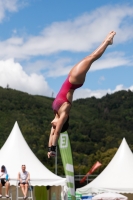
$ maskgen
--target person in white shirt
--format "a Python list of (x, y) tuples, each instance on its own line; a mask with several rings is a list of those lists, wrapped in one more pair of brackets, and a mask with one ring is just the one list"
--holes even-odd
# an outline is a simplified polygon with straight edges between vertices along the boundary
[(24, 196), (24, 200), (25, 199), (29, 198), (27, 196), (29, 184), (30, 179), (30, 175), (29, 172), (26, 171), (26, 165), (22, 165), (22, 172), (19, 172), (18, 174), (18, 178), (19, 184), (21, 188), (22, 192)]
[(7, 173), (6, 167), (3, 165), (1, 166), (0, 179), (0, 199), (2, 196), (2, 187), (5, 186), (5, 197), (8, 198), (9, 198), (9, 193), (8, 195), (10, 185), (9, 181), (9, 177)]

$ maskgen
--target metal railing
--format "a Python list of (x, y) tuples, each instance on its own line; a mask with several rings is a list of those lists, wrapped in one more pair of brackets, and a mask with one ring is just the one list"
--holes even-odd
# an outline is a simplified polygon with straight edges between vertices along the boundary
[[(89, 175), (86, 179), (87, 184), (88, 183), (97, 177), (97, 174), (93, 174), (95, 175)], [(74, 176), (75, 180), (75, 181), (79, 181), (86, 175), (76, 175)]]
[[(89, 175), (86, 179), (87, 184), (91, 181), (95, 179), (98, 175), (96, 174), (92, 174), (94, 175)], [(75, 181), (79, 181), (86, 175), (74, 175), (74, 177)], [(62, 179), (63, 178), (67, 177), (65, 175), (61, 175)]]

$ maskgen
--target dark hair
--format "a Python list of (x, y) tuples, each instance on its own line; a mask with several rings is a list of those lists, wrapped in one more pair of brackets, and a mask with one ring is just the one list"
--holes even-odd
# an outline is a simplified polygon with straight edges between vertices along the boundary
[(3, 164), (1, 167), (1, 171), (4, 171), (5, 173), (5, 166)]
[(69, 115), (66, 121), (63, 125), (62, 130), (61, 128), (61, 133), (65, 132), (65, 130), (66, 132), (69, 126)]
[(5, 169), (5, 166), (3, 165), (2, 164), (1, 169)]

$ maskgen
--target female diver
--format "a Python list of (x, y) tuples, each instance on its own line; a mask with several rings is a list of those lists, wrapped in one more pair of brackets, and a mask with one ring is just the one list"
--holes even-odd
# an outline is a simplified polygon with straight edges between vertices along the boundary
[(72, 105), (72, 101), (74, 90), (82, 86), (85, 80), (86, 74), (90, 68), (92, 63), (102, 56), (107, 47), (113, 43), (113, 38), (116, 33), (117, 32), (111, 31), (107, 36), (103, 42), (93, 53), (86, 57), (74, 66), (69, 73), (68, 77), (67, 78), (63, 84), (52, 105), (53, 110), (55, 114), (55, 118), (54, 119), (51, 123), (52, 125), (49, 139), (48, 148), (48, 158), (53, 157), (56, 155), (56, 148), (57, 142), (61, 132), (65, 132), (68, 129), (69, 123), (68, 124), (69, 118), (69, 113)]

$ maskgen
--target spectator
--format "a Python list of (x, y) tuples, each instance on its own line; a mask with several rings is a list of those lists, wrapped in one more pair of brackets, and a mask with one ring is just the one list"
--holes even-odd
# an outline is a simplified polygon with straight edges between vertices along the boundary
[(7, 173), (6, 167), (3, 165), (1, 167), (0, 178), (1, 182), (0, 180), (0, 199), (2, 196), (2, 187), (5, 186), (5, 197), (8, 198), (9, 198), (9, 193), (8, 195), (9, 191), (10, 184), (9, 181), (9, 177)]
[(19, 172), (18, 175), (18, 179), (20, 187), (24, 196), (24, 200), (25, 199), (29, 198), (27, 196), (29, 184), (30, 176), (29, 172), (26, 171), (26, 165), (22, 165), (22, 172)]

